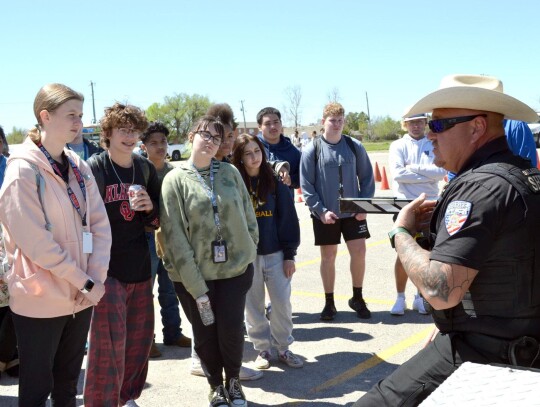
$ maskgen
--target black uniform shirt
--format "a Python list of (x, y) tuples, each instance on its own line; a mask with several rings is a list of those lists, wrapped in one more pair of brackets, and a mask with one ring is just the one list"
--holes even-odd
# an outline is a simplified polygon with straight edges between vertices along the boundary
[(447, 187), (440, 199), (432, 218), (431, 231), (436, 234), (435, 244), (430, 256), (431, 260), (460, 265), (478, 270), (487, 262), (501, 262), (519, 258), (519, 252), (514, 247), (527, 247), (527, 232), (524, 226), (524, 205), (517, 191), (504, 179), (499, 176), (482, 173), (469, 173), (468, 169), (477, 168), (484, 164), (501, 162), (513, 164), (521, 168), (528, 168), (527, 162), (513, 155), (509, 149), (505, 137), (500, 137), (486, 144), (476, 151), (453, 181)]

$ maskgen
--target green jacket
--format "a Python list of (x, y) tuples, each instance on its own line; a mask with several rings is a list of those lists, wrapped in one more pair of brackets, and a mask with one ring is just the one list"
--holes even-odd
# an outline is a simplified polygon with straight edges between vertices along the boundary
[[(196, 298), (206, 293), (208, 289), (205, 281), (231, 278), (242, 274), (250, 263), (255, 260), (258, 240), (258, 227), (252, 204), (247, 190), (238, 170), (230, 164), (221, 162), (214, 179), (214, 192), (216, 196), (223, 238), (227, 242), (228, 262), (214, 264), (211, 249), (211, 242), (215, 240), (217, 231), (214, 219), (211, 201), (188, 162), (168, 173), (163, 181), (160, 204), (161, 220), (161, 230), (157, 237), (163, 253), (163, 263), (173, 281), (183, 283), (189, 293)], [(199, 172), (209, 187), (210, 185), (209, 170)]]

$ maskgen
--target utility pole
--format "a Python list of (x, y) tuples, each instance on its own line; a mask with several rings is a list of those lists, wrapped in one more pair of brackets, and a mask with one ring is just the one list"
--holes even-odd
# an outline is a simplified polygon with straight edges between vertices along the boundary
[(244, 130), (244, 132), (247, 132), (247, 128), (245, 116), (245, 111), (243, 103), (244, 103), (244, 100), (242, 100), (240, 101), (241, 105), (241, 110), (243, 114)]
[(369, 106), (368, 94), (367, 91), (365, 92), (366, 98), (367, 109), (368, 121), (368, 137), (371, 141), (371, 120)]
[(96, 118), (95, 104), (94, 97), (94, 84), (91, 80), (90, 82), (92, 98), (93, 116), (92, 124), (96, 124), (97, 123)]

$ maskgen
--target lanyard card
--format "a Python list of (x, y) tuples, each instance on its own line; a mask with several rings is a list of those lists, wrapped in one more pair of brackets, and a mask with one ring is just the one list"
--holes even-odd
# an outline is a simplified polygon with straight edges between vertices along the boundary
[(93, 248), (92, 233), (83, 231), (83, 253), (91, 254), (93, 252)]
[(228, 260), (228, 256), (226, 242), (227, 241), (221, 240), (217, 241), (213, 241), (211, 242), (211, 246), (213, 261), (215, 263), (223, 263), (227, 261)]

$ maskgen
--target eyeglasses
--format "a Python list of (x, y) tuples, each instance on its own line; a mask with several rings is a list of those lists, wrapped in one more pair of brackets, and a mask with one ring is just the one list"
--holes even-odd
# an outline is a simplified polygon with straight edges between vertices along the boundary
[(131, 128), (118, 128), (118, 132), (121, 136), (125, 136), (132, 135), (138, 136), (140, 132), (139, 131), (139, 130)]
[(430, 129), (433, 133), (441, 133), (446, 131), (458, 124), (471, 121), (477, 117), (487, 117), (487, 114), (476, 114), (478, 115), (465, 116), (450, 118), (431, 120), (427, 123)]
[(217, 145), (217, 146), (221, 145), (222, 141), (222, 137), (220, 136), (213, 136), (210, 132), (206, 131), (198, 131), (197, 133), (202, 137), (204, 141), (208, 141), (212, 140), (213, 144)]

